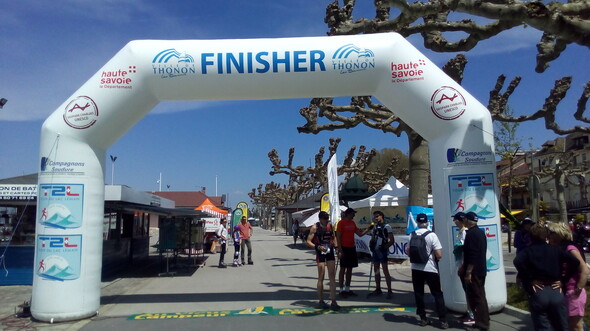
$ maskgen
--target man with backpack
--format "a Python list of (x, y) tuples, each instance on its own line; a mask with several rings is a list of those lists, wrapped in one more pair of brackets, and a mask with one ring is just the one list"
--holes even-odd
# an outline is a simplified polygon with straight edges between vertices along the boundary
[(424, 283), (428, 285), (431, 293), (434, 297), (441, 329), (447, 329), (449, 325), (446, 319), (446, 309), (438, 271), (438, 262), (442, 257), (442, 246), (437, 235), (433, 232), (427, 229), (429, 224), (426, 214), (420, 212), (416, 219), (419, 228), (411, 234), (407, 252), (410, 258), (412, 275), (412, 280), (416, 306), (416, 311), (420, 318), (419, 325), (426, 326), (430, 323), (426, 316), (424, 297)]
[(391, 299), (393, 295), (391, 284), (391, 277), (388, 268), (388, 251), (390, 246), (395, 243), (392, 227), (384, 222), (384, 214), (380, 211), (374, 211), (373, 216), (375, 221), (372, 226), (372, 237), (369, 245), (372, 255), (372, 260), (375, 277), (376, 289), (368, 295), (371, 296), (377, 296), (382, 294), (380, 269), (382, 267), (388, 291), (386, 299)]
[(317, 289), (319, 301), (318, 306), (319, 309), (327, 309), (328, 307), (323, 298), (323, 286), (326, 266), (328, 271), (331, 304), (329, 307), (333, 310), (339, 310), (340, 308), (336, 301), (336, 293), (335, 274), (336, 274), (334, 241), (335, 235), (329, 220), (329, 215), (326, 211), (321, 211), (318, 216), (320, 221), (312, 225), (306, 241), (307, 245), (315, 250), (316, 254), (316, 259), (318, 270), (318, 274)]

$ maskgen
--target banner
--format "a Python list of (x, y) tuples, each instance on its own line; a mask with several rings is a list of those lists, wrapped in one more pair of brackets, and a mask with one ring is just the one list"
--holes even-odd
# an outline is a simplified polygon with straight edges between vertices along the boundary
[(241, 216), (245, 216), (248, 220), (248, 204), (245, 202), (239, 202), (236, 207), (236, 209), (240, 209), (241, 211)]
[(320, 203), (320, 211), (323, 211), (328, 212), (330, 209), (330, 197), (329, 193), (324, 193), (326, 194), (322, 195)]
[(429, 222), (428, 230), (433, 230), (433, 222), (434, 216), (432, 208), (423, 207), (419, 206), (409, 206), (406, 208), (407, 214), (407, 221), (408, 219), (407, 225), (406, 234), (410, 234), (416, 230), (418, 226), (415, 220), (418, 214), (423, 213), (427, 215)]
[(237, 208), (232, 212), (231, 226), (232, 232), (234, 226), (239, 224), (242, 216), (243, 216), (243, 212), (242, 209), (238, 208)]
[(339, 197), (338, 190), (338, 184), (337, 161), (336, 154), (334, 154), (329, 161), (327, 169), (328, 185), (329, 193), (330, 209), (330, 216), (332, 224), (336, 224), (340, 219)]

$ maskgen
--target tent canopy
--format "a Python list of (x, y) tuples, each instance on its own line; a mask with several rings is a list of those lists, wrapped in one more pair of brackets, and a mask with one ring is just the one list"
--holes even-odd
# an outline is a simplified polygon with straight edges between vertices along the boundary
[[(389, 207), (406, 206), (408, 203), (409, 188), (407, 187), (394, 177), (392, 176), (383, 187), (383, 188), (373, 195), (367, 198), (361, 200), (350, 202), (349, 205), (352, 208), (379, 207), (384, 207), (391, 206)], [(429, 193), (428, 200), (428, 205), (432, 205), (432, 195)]]
[(213, 216), (221, 217), (228, 214), (228, 211), (219, 208), (214, 205), (209, 199), (210, 198), (206, 198), (201, 205), (193, 209), (195, 210), (199, 210), (204, 212)]
[[(301, 224), (300, 222), (300, 227), (309, 227), (318, 222), (319, 222), (319, 214), (320, 210), (318, 208), (317, 211), (305, 219), (304, 220)], [(342, 213), (344, 211), (348, 208), (346, 206), (340, 205), (340, 209)]]

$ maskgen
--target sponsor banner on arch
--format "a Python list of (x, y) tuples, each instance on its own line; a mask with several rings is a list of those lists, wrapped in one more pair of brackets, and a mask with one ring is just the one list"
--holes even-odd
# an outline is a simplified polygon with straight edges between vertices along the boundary
[(479, 173), (475, 174), (453, 175), (448, 176), (451, 215), (460, 212), (473, 212), (483, 219), (495, 217), (497, 213), (496, 208), (495, 181), (493, 173)]
[(38, 276), (46, 280), (61, 281), (70, 281), (80, 278), (81, 264), (82, 240), (82, 235), (37, 235), (36, 251), (35, 272)]

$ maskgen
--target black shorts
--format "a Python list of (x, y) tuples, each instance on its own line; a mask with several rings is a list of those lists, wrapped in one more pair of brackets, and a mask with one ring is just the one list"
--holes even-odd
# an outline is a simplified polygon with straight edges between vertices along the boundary
[(358, 260), (357, 256), (356, 247), (342, 247), (342, 255), (340, 259), (340, 266), (344, 268), (353, 268), (358, 267)]
[(334, 261), (335, 259), (335, 254), (332, 252), (331, 252), (327, 254), (316, 253), (316, 262), (318, 263), (330, 261)]

